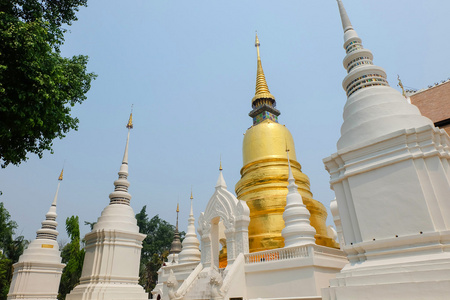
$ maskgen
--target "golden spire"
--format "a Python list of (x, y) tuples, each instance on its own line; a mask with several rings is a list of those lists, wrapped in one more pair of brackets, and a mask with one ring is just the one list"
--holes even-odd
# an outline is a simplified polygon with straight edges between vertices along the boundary
[(63, 168), (58, 178), (59, 181), (62, 181), (63, 179), (63, 174), (64, 168)]
[(192, 201), (193, 197), (192, 186), (191, 187), (191, 193), (190, 198)]
[(401, 87), (402, 91), (402, 95), (406, 98), (407, 98), (406, 95), (404, 88), (404, 87), (400, 78), (398, 74), (398, 86)]
[(126, 126), (128, 129), (132, 129), (133, 128), (132, 119), (132, 114), (133, 106), (132, 104), (131, 111), (128, 123)]
[(222, 171), (223, 170), (221, 160), (221, 155), (220, 158), (220, 162), (219, 171)]
[(257, 34), (256, 35), (255, 42), (255, 46), (257, 50), (257, 77), (256, 82), (255, 95), (252, 100), (252, 105), (255, 100), (263, 98), (276, 100), (275, 99), (275, 97), (271, 94), (270, 94), (263, 70), (261, 60), (259, 48), (260, 47), (260, 43)]

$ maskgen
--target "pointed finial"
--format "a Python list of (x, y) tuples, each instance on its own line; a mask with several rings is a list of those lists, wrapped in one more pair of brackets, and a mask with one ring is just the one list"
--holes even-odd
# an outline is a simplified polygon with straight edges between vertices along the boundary
[(194, 217), (193, 216), (193, 198), (192, 185), (191, 187), (191, 194), (190, 199), (191, 203), (190, 210), (190, 216)]
[(126, 127), (128, 128), (128, 133), (126, 143), (125, 152), (124, 150), (124, 155), (123, 159), (122, 164), (128, 164), (128, 149), (130, 133), (130, 129), (134, 128), (133, 127), (132, 120), (132, 114), (133, 106), (132, 104), (131, 111), (128, 123)]
[(179, 203), (177, 203), (177, 208), (176, 213), (177, 211), (176, 227), (176, 231), (178, 232), (178, 225), (179, 211)]
[(63, 176), (64, 166), (58, 178), (59, 181), (62, 181), (63, 180)]
[(407, 98), (406, 95), (404, 88), (404, 87), (400, 78), (398, 74), (398, 86), (401, 87), (402, 91), (402, 95), (406, 98)]
[(51, 205), (56, 207), (58, 195), (60, 184), (63, 179), (63, 174), (64, 166), (58, 178), (58, 184), (57, 189), (52, 203), (53, 204)]
[(288, 147), (288, 145), (286, 137), (285, 138), (285, 144), (286, 150), (284, 151), (289, 152), (290, 151)]
[(286, 149), (288, 164), (288, 171), (289, 169), (288, 180), (289, 182), (293, 181), (295, 184), (295, 179), (294, 179), (291, 167), (289, 156), (289, 151), (290, 151), (287, 146), (287, 142), (286, 145)]
[(221, 154), (220, 156), (220, 162), (219, 171), (222, 171), (223, 170), (222, 165), (221, 158)]
[(133, 104), (132, 103), (130, 115), (129, 118), (129, 120), (126, 126), (128, 129), (132, 129), (133, 128), (132, 119)]
[(260, 60), (261, 60), (260, 55), (259, 46), (260, 48), (260, 44), (257, 33), (255, 30), (255, 36), (256, 34), (255, 41), (255, 46), (257, 49), (257, 59)]
[(338, 5), (341, 18), (342, 25), (344, 32), (344, 33), (349, 30), (353, 29), (353, 27), (347, 14), (343, 4), (341, 0), (337, 0)]

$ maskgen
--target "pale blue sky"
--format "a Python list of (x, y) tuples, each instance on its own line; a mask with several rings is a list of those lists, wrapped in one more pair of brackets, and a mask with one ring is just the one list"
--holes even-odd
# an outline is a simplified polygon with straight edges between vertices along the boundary
[[(253, 122), (248, 115), (254, 93), (256, 69), (255, 29), (260, 37), (262, 61), (270, 91), (276, 97), (280, 123), (286, 125), (294, 136), (297, 157), (310, 181), (314, 198), (328, 206), (335, 193), (329, 189), (328, 176), (321, 160), (335, 152), (346, 98), (341, 83), (346, 73), (341, 63), (344, 56), (342, 28), (335, 0), (298, 1), (114, 1), (96, 0), (80, 10), (77, 21), (70, 28), (62, 51), (65, 56), (84, 54), (90, 57), (89, 70), (98, 74), (85, 102), (73, 109), (73, 115), (80, 119), (79, 131), (70, 132), (65, 139), (54, 141), (55, 154), (45, 153), (43, 160), (31, 155), (26, 163), (0, 170), (0, 198), (19, 225), (18, 233), (32, 240), (51, 203), (56, 189), (58, 175), (65, 160), (65, 177), (61, 185), (58, 207), (58, 230), (63, 234), (65, 218), (77, 214), (81, 221), (95, 221), (108, 203), (122, 158), (127, 132), (125, 127), (132, 103), (135, 128), (131, 132), (129, 158), (131, 204), (137, 214), (144, 204), (150, 217), (157, 214), (174, 224), (176, 203), (180, 202), (180, 230), (186, 230), (189, 207), (190, 186), (193, 185), (196, 220), (212, 194), (217, 179), (220, 153), (229, 190), (233, 192), (242, 166), (242, 135)], [(403, 0), (354, 1), (346, 0), (344, 4), (354, 27), (362, 39), (364, 47), (373, 51), (375, 64), (386, 69), (391, 86), (397, 88), (397, 73), (405, 86), (420, 89), (450, 77), (450, 61), (448, 57), (450, 42), (448, 37), (450, 1), (442, 0), (419, 1)], [(82, 226), (83, 236), (88, 230), (87, 226)]]

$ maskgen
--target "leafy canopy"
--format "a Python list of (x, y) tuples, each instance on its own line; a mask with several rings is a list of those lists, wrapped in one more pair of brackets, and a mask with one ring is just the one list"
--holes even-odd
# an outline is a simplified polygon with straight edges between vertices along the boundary
[[(144, 288), (146, 292), (150, 293), (155, 286), (158, 278), (157, 272), (166, 260), (174, 237), (175, 227), (156, 215), (153, 218), (149, 219), (146, 211), (146, 207), (145, 205), (137, 215), (136, 213), (137, 224), (139, 228), (139, 232), (147, 235), (143, 242), (141, 253), (140, 277), (139, 282)], [(184, 232), (179, 232), (182, 239), (185, 234)]]
[(85, 249), (81, 248), (81, 243), (79, 223), (79, 216), (72, 216), (66, 219), (66, 231), (71, 241), (62, 248), (61, 251), (62, 262), (66, 264), (65, 268), (63, 270), (60, 283), (59, 290), (58, 299), (61, 300), (65, 299), (66, 295), (78, 284), (81, 276), (85, 253)]
[(77, 19), (75, 14), (80, 6), (86, 6), (87, 0), (10, 0), (0, 2), (0, 159), (3, 168), (11, 163), (17, 165), (27, 159), (27, 153), (35, 153), (41, 158), (45, 150), (51, 150), (52, 142), (54, 138), (63, 138), (68, 131), (72, 129), (77, 130), (78, 119), (70, 115), (71, 109), (75, 104), (83, 102), (90, 87), (91, 81), (97, 76), (92, 73), (88, 73), (86, 68), (88, 57), (81, 55), (65, 58), (60, 55), (60, 47), (64, 41), (65, 25), (69, 26)]

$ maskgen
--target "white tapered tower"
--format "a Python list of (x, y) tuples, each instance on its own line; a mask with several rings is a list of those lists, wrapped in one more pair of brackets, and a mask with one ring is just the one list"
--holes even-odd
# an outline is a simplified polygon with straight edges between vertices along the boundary
[(315, 237), (316, 232), (315, 228), (310, 225), (310, 213), (304, 204), (301, 196), (298, 191), (298, 187), (295, 183), (295, 179), (293, 176), (289, 158), (289, 150), (287, 149), (288, 168), (289, 172), (288, 179), (288, 193), (286, 197), (286, 203), (285, 210), (283, 214), (285, 225), (281, 232), (284, 239), (285, 247), (290, 247), (311, 244), (315, 244)]
[(389, 299), (404, 300), (433, 299), (447, 299), (450, 292), (450, 139), (444, 130), (437, 129), (430, 120), (422, 116), (415, 105), (410, 105), (400, 93), (388, 85), (384, 70), (374, 65), (372, 52), (362, 47), (362, 42), (351, 24), (341, 0), (337, 0), (344, 32), (344, 47), (346, 51), (344, 65), (348, 73), (343, 82), (343, 87), (347, 94), (340, 139), (337, 144), (338, 152), (323, 160), (330, 175), (330, 184), (336, 195), (337, 205), (333, 203), (333, 218), (340, 221), (342, 249), (346, 252), (349, 262), (323, 292), (323, 300)]
[(28, 247), (20, 257), (18, 262), (14, 266), (14, 272), (7, 300), (18, 299), (57, 299), (58, 291), (62, 270), (66, 264), (61, 264), (61, 258), (58, 244), (56, 240), (58, 235), (56, 217), (57, 217), (56, 208), (58, 195), (60, 184), (63, 178), (63, 169), (58, 179), (59, 180), (54, 199), (44, 221), (42, 221), (42, 227), (37, 232), (36, 239), (29, 244)]
[(138, 283), (139, 276), (140, 256), (144, 234), (140, 234), (134, 212), (130, 205), (131, 196), (128, 192), (129, 183), (127, 179), (128, 175), (128, 147), (131, 127), (133, 129), (132, 120), (132, 113), (127, 124), (128, 131), (127, 140), (123, 160), (119, 172), (119, 178), (114, 182), (115, 190), (109, 195), (110, 203), (103, 211), (92, 231), (85, 236), (86, 244), (85, 248), (86, 252), (80, 282), (65, 299), (69, 300), (110, 299), (147, 299), (148, 295)]
[(384, 69), (373, 64), (373, 55), (370, 50), (363, 48), (362, 41), (354, 29), (342, 3), (338, 0), (338, 4), (344, 33), (344, 48), (347, 53), (342, 63), (348, 74), (341, 83), (348, 97), (344, 109), (344, 122), (341, 128), (341, 136), (337, 144), (338, 150), (371, 140), (400, 129), (421, 127), (434, 124), (427, 118), (422, 116), (417, 107), (408, 104), (398, 91), (389, 86)]
[(190, 202), (191, 200), (190, 208), (190, 212), (188, 220), (188, 225), (186, 234), (184, 239), (182, 243), (182, 250), (178, 256), (180, 263), (200, 262), (201, 258), (201, 254), (199, 248), (200, 243), (197, 237), (195, 226), (195, 220), (193, 212), (193, 195), (191, 190)]

